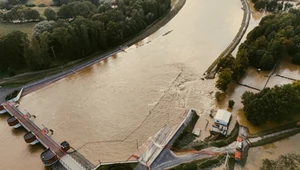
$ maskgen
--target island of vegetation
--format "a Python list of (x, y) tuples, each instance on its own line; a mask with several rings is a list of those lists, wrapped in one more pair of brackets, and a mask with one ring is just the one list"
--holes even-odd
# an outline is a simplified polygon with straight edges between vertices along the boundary
[(39, 20), (45, 20), (36, 24), (31, 39), (24, 32), (18, 31), (14, 31), (8, 34), (0, 35), (0, 74), (11, 76), (20, 73), (33, 70), (42, 70), (63, 65), (71, 61), (84, 58), (96, 52), (103, 51), (120, 45), (125, 41), (134, 36), (156, 20), (167, 13), (170, 8), (170, 0), (127, 0), (105, 1), (79, 1), (73, 0), (59, 1), (55, 0), (54, 4), (61, 7), (57, 12), (50, 8), (46, 9), (44, 13), (46, 20), (28, 6), (19, 5), (13, 6), (16, 3), (9, 3), (7, 7), (8, 11), (0, 12), (0, 22), (27, 22)]
[(300, 114), (300, 80), (293, 83), (280, 86), (276, 86), (273, 88), (266, 88), (259, 92), (260, 93), (255, 93), (247, 91), (242, 95), (242, 102), (244, 106), (244, 113), (248, 121), (250, 121), (254, 125), (260, 125), (266, 123), (267, 121), (280, 122), (288, 120), (292, 120), (293, 116)]
[(260, 21), (259, 26), (255, 27), (247, 36), (246, 41), (242, 43), (239, 47), (236, 58), (229, 56), (220, 60), (219, 65), (218, 63), (219, 77), (216, 85), (221, 91), (226, 91), (228, 84), (233, 80), (237, 82), (244, 74), (248, 67), (248, 66), (252, 66), (260, 70), (269, 70), (273, 69), (278, 62), (285, 57), (289, 57), (292, 63), (296, 64), (300, 64), (300, 28), (299, 24), (300, 20), (300, 11), (297, 9), (293, 9), (291, 8), (288, 12), (284, 12), (273, 14), (266, 16)]

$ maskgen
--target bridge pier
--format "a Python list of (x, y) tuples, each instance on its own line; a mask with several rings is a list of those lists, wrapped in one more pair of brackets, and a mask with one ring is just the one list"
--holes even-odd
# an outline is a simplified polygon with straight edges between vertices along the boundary
[(8, 125), (13, 127), (14, 128), (18, 128), (22, 126), (18, 119), (16, 117), (12, 116), (10, 116), (7, 120)]

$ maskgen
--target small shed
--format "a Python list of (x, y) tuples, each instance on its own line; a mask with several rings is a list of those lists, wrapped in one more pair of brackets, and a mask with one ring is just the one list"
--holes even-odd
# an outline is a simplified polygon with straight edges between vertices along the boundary
[(229, 124), (231, 117), (231, 113), (225, 110), (223, 110), (219, 109), (216, 114), (214, 118), (215, 123), (220, 124), (226, 126)]

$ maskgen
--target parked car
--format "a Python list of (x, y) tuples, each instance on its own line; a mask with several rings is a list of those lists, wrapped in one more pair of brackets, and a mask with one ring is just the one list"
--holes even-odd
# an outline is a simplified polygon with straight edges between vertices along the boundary
[(243, 139), (241, 137), (237, 137), (236, 144), (236, 150), (241, 151), (243, 147)]

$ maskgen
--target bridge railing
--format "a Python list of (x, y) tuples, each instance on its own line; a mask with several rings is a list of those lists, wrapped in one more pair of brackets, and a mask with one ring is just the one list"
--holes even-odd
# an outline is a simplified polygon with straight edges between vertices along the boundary
[[(66, 156), (71, 160), (78, 166), (83, 170), (89, 170), (86, 168), (80, 163), (69, 155), (64, 155)], [(72, 170), (72, 169), (66, 162), (65, 163), (63, 159), (60, 159), (61, 164), (68, 170)]]

